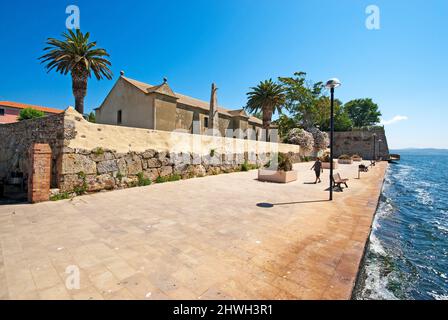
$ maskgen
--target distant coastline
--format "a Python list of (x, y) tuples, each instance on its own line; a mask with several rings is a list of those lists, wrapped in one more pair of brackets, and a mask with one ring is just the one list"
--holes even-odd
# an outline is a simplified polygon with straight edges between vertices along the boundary
[(401, 153), (423, 154), (428, 155), (434, 154), (435, 155), (448, 154), (448, 149), (430, 148), (404, 148), (402, 149), (391, 149), (391, 152), (400, 154)]

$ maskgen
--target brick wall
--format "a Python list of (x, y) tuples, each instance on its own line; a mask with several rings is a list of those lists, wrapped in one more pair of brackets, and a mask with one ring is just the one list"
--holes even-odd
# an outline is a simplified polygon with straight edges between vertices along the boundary
[(51, 164), (52, 154), (50, 146), (47, 144), (34, 144), (30, 147), (29, 156), (30, 166), (29, 170), (28, 187), (28, 201), (33, 203), (48, 201), (49, 197), (51, 174)]

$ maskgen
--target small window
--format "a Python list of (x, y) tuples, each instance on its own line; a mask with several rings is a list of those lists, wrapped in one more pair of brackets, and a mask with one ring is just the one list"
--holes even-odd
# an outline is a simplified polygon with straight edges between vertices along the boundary
[(209, 119), (210, 118), (206, 117), (204, 119), (204, 128), (208, 128), (209, 126)]
[(0, 116), (4, 116), (5, 114), (5, 109), (0, 108)]
[(120, 125), (122, 124), (122, 110), (119, 110), (117, 113), (117, 124)]

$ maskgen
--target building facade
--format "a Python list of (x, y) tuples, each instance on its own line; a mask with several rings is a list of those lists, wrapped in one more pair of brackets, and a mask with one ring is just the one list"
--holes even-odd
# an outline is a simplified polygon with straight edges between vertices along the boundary
[(22, 109), (30, 108), (41, 111), (45, 113), (45, 115), (51, 115), (60, 113), (64, 112), (61, 110), (50, 108), (32, 105), (14, 102), (6, 101), (0, 101), (0, 125), (3, 124), (14, 123), (18, 121), (19, 114)]
[[(177, 93), (173, 92), (166, 80), (162, 84), (154, 86), (135, 80), (126, 77), (122, 74), (100, 107), (95, 110), (97, 123), (166, 131), (180, 130), (185, 132), (205, 134), (211, 126), (211, 120), (215, 125), (215, 129), (219, 130), (221, 136), (228, 136), (228, 130), (234, 131), (234, 136), (253, 139), (259, 139), (262, 132), (262, 120), (249, 115), (243, 109), (235, 110), (227, 110), (217, 105), (216, 112), (216, 118), (210, 120), (214, 109), (210, 113), (210, 103)], [(213, 85), (212, 94), (215, 94), (216, 89)], [(252, 129), (248, 138), (247, 129)]]

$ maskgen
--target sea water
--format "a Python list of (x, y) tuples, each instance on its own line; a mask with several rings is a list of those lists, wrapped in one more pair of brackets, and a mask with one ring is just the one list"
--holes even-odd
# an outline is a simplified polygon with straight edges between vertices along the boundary
[(362, 299), (448, 299), (448, 151), (425, 150), (395, 151), (403, 157), (399, 163), (390, 165), (385, 180), (383, 190), (373, 226), (371, 237), (355, 291), (354, 298)]

